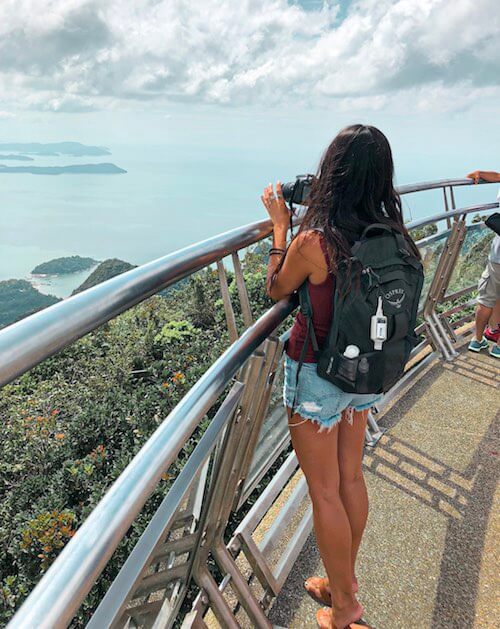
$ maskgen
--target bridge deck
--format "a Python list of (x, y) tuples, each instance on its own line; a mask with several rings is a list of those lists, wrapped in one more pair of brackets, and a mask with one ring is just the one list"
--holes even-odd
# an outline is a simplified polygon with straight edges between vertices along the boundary
[[(378, 629), (497, 627), (500, 610), (496, 594), (498, 590), (499, 550), (494, 541), (500, 539), (500, 494), (498, 490), (499, 410), (500, 363), (486, 354), (473, 354), (462, 347), (460, 357), (452, 363), (436, 361), (427, 367), (416, 383), (377, 418), (387, 431), (375, 449), (365, 449), (364, 466), (370, 501), (370, 514), (358, 558), (357, 575), (360, 587), (358, 597), (366, 612), (364, 618)], [(311, 575), (325, 575), (312, 532), (289, 577), (269, 613), (269, 618), (276, 626), (294, 628), (316, 627), (315, 613), (319, 606), (303, 592), (303, 580)]]

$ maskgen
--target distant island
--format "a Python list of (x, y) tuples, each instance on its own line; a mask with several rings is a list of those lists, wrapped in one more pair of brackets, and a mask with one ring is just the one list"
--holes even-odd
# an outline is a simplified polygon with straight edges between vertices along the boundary
[[(57, 296), (43, 294), (27, 280), (10, 279), (5, 281), (0, 281), (0, 329), (53, 304), (62, 301)], [(135, 268), (137, 266), (116, 258), (103, 260), (90, 274), (81, 285), (71, 292), (71, 296), (75, 295), (107, 280)], [(78, 256), (54, 259), (39, 265), (33, 269), (32, 275), (44, 273), (48, 274), (78, 271), (84, 269), (75, 267), (85, 261), (91, 261), (95, 264), (95, 260)], [(186, 277), (172, 285), (158, 292), (159, 296), (165, 297), (190, 282), (190, 277)]]
[(112, 163), (97, 163), (95, 164), (89, 164), (58, 166), (11, 166), (0, 165), (0, 174), (8, 174), (27, 173), (39, 175), (81, 174), (122, 174), (128, 172)]
[(61, 300), (54, 296), (42, 294), (36, 289), (27, 280), (22, 280), (10, 279), (12, 280), (0, 281), (0, 328), (4, 327), (53, 304)]
[(68, 274), (85, 270), (91, 268), (100, 262), (89, 257), (83, 257), (76, 255), (73, 256), (56, 258), (38, 265), (31, 271), (31, 274), (36, 275), (43, 275)]
[(0, 143), (0, 151), (12, 151), (18, 153), (52, 156), (60, 155), (79, 156), (95, 156), (110, 155), (111, 151), (107, 147), (99, 146), (90, 146), (82, 144), (78, 142), (62, 142), (58, 143)]
[(122, 260), (114, 258), (115, 259), (108, 259), (102, 262), (89, 276), (82, 284), (70, 294), (74, 295), (85, 290), (136, 267), (136, 266)]
[(34, 161), (34, 159), (26, 155), (20, 154), (6, 154), (4, 155), (0, 154), (0, 160), (5, 160), (26, 161)]

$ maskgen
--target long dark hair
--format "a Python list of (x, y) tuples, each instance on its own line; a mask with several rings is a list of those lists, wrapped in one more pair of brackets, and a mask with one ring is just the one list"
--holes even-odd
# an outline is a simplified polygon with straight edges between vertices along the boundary
[(332, 267), (328, 270), (335, 275), (338, 264), (344, 259), (349, 268), (351, 255), (350, 246), (361, 234), (364, 228), (374, 223), (383, 223), (397, 230), (404, 236), (412, 253), (420, 260), (420, 253), (409, 234), (404, 224), (400, 197), (394, 189), (393, 180), (394, 168), (392, 154), (388, 140), (380, 130), (372, 126), (356, 124), (342, 129), (328, 147), (321, 159), (317, 174), (312, 186), (308, 202), (308, 208), (300, 227), (298, 233), (308, 229), (320, 227), (323, 231)]

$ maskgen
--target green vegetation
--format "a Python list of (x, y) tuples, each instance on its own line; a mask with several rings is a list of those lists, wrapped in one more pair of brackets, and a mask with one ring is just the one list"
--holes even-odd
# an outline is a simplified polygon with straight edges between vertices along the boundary
[(4, 327), (21, 319), (61, 300), (52, 295), (45, 295), (41, 293), (31, 285), (28, 281), (12, 279), (0, 282), (0, 328)]
[(73, 295), (105, 281), (113, 277), (121, 274), (135, 267), (136, 266), (126, 262), (115, 258), (113, 259), (108, 259), (102, 262), (89, 276), (81, 285), (72, 292)]
[(92, 258), (75, 255), (73, 256), (57, 258), (38, 265), (30, 272), (33, 274), (67, 274), (82, 271), (90, 268), (98, 263), (98, 261)]
[(409, 232), (413, 240), (417, 241), (435, 234), (438, 232), (438, 228), (436, 224), (430, 224), (422, 227), (418, 227), (413, 229), (410, 229)]
[[(225, 349), (229, 343), (217, 272), (206, 269), (138, 305), (39, 365), (0, 391), (0, 420), (3, 426), (3, 438), (0, 442), (0, 625), (4, 625), (68, 540), (147, 439), (183, 396)], [(110, 583), (180, 470), (210, 420), (206, 417), (159, 485), (88, 598), (73, 626), (82, 626)], [(273, 305), (263, 291), (267, 268), (261, 256), (249, 253), (242, 264), (255, 317)], [(244, 329), (234, 277), (227, 273), (239, 328)]]

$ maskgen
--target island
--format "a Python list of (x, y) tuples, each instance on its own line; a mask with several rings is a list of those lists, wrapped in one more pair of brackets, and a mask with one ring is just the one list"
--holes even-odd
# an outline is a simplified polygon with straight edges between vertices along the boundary
[(78, 142), (60, 142), (58, 143), (0, 143), (0, 151), (10, 151), (18, 153), (31, 154), (46, 156), (68, 155), (71, 156), (95, 156), (110, 155), (111, 151), (107, 147), (99, 146), (90, 146), (82, 144)]
[(24, 161), (34, 161), (34, 159), (33, 158), (26, 155), (20, 154), (0, 154), (0, 161), (3, 160)]
[(92, 287), (136, 267), (136, 266), (119, 259), (114, 258), (112, 259), (108, 259), (102, 262), (89, 276), (84, 282), (71, 293), (72, 296)]
[(81, 174), (103, 174), (107, 175), (122, 174), (128, 172), (112, 163), (97, 163), (95, 164), (89, 164), (58, 166), (11, 166), (0, 165), (0, 174), (10, 174), (27, 173), (39, 175)]
[(46, 295), (41, 293), (26, 280), (9, 279), (11, 280), (0, 281), (0, 328), (4, 327), (59, 301), (61, 300), (52, 295)]
[(69, 274), (89, 269), (97, 265), (99, 261), (89, 257), (83, 257), (76, 255), (72, 256), (56, 258), (38, 265), (31, 271), (31, 275), (52, 275)]

